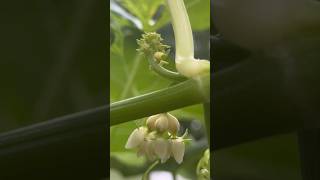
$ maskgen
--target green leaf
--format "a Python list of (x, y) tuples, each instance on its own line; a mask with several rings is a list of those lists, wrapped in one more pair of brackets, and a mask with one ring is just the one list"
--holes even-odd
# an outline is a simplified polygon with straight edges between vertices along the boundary
[(131, 133), (137, 126), (134, 120), (129, 122), (125, 123), (110, 127), (110, 152), (121, 152), (128, 151), (129, 153), (129, 150), (125, 149), (125, 145), (129, 136)]
[(154, 23), (154, 17), (159, 9), (161, 5), (164, 5), (165, 0), (117, 0), (117, 2), (123, 6), (125, 8), (133, 15), (137, 17), (141, 22), (145, 31), (154, 31), (155, 29), (153, 28), (156, 23), (155, 21)]
[(210, 1), (208, 0), (185, 0), (185, 3), (189, 17), (189, 18), (192, 28), (193, 31), (197, 31), (204, 30), (210, 28)]
[(129, 166), (143, 166), (146, 162), (146, 158), (144, 157), (137, 157), (137, 156), (135, 152), (127, 151), (125, 152), (111, 152), (111, 157), (114, 157), (121, 162), (127, 164)]
[[(166, 0), (115, 0), (134, 16), (139, 19), (143, 26), (143, 30), (148, 32), (152, 31), (156, 31), (164, 26), (170, 22), (170, 15), (166, 4)], [(210, 28), (210, 0), (185, 0), (185, 3), (191, 24), (193, 30), (198, 31)]]

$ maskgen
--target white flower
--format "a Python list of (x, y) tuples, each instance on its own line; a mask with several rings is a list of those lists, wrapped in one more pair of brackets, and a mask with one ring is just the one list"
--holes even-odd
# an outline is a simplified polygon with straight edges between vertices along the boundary
[(160, 132), (168, 131), (172, 134), (176, 134), (178, 131), (180, 127), (179, 121), (172, 115), (168, 113), (162, 113), (152, 116), (151, 116), (147, 119), (146, 123), (149, 129), (153, 131), (154, 130), (156, 130)]
[(172, 134), (176, 134), (179, 130), (180, 126), (179, 122), (176, 117), (175, 117), (172, 115), (168, 113), (167, 112), (168, 122), (169, 122), (168, 125), (168, 131)]
[(185, 145), (183, 141), (183, 139), (179, 138), (177, 139), (175, 139), (171, 140), (171, 149), (173, 156), (177, 163), (181, 164), (181, 163), (183, 160), (184, 155), (185, 151)]
[(154, 146), (153, 146), (155, 154), (160, 158), (162, 163), (166, 162), (170, 157), (171, 152), (170, 145), (169, 141), (167, 139), (159, 138), (154, 141)]
[[(162, 163), (166, 162), (172, 155), (176, 161), (179, 165), (183, 160), (184, 153), (185, 149), (184, 138), (185, 134), (181, 137), (178, 137), (175, 135), (178, 130), (180, 126), (179, 122), (175, 117), (168, 113), (162, 113), (149, 117), (147, 120), (147, 124), (148, 128), (144, 126), (134, 129), (134, 130), (129, 137), (127, 142), (125, 148), (129, 149), (134, 148), (137, 150), (137, 157), (146, 156), (149, 160), (154, 161), (152, 160), (160, 159)], [(164, 134), (161, 132), (167, 132)]]
[(139, 157), (145, 155), (150, 160), (154, 160), (156, 159), (156, 155), (153, 148), (153, 143), (155, 143), (151, 140), (145, 140), (139, 145), (137, 153), (138, 158)]
[(156, 120), (162, 115), (160, 114), (156, 114), (158, 115), (154, 115), (149, 117), (148, 118), (146, 121), (147, 127), (151, 130), (155, 130), (156, 129), (155, 124)]
[(168, 126), (169, 124), (167, 116), (164, 114), (160, 116), (159, 117), (156, 121), (155, 124), (156, 129), (160, 132), (164, 132), (164, 131), (168, 130)]
[(127, 144), (126, 142), (125, 148), (128, 149), (134, 148), (138, 146), (143, 142), (145, 137), (147, 134), (147, 128), (143, 127), (141, 127), (136, 129), (131, 133), (131, 134), (128, 139)]

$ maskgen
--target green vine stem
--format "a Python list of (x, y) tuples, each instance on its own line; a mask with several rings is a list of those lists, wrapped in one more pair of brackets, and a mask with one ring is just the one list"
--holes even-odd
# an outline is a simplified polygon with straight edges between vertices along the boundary
[(208, 102), (210, 95), (210, 75), (205, 75), (200, 77), (196, 80), (194, 79), (190, 79), (170, 87), (139, 96), (116, 102), (111, 104), (110, 109), (110, 124), (111, 126), (122, 123), (145, 117), (160, 113), (169, 111), (196, 104), (200, 104), (204, 102)]
[(187, 79), (186, 77), (182, 75), (177, 72), (174, 72), (162, 67), (163, 66), (161, 66), (155, 61), (153, 56), (152, 55), (148, 55), (147, 58), (152, 69), (161, 76), (175, 81), (183, 81)]
[(152, 169), (158, 164), (159, 164), (160, 161), (158, 160), (156, 161), (152, 164), (151, 164), (144, 174), (142, 178), (142, 180), (149, 180), (149, 174)]

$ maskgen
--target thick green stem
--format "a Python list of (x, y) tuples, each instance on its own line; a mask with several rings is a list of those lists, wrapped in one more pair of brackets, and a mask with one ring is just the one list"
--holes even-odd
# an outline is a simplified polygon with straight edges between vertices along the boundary
[(111, 104), (110, 111), (110, 126), (114, 125), (145, 117), (159, 113), (173, 110), (192, 105), (201, 103), (209, 100), (210, 88), (210, 75), (200, 77), (198, 80), (191, 79), (170, 87), (157, 91), (139, 96), (117, 102)]
[(189, 19), (183, 0), (167, 0), (167, 1), (171, 16), (175, 39), (176, 53), (176, 62), (179, 63), (178, 60), (188, 58), (193, 59), (194, 57), (194, 51), (193, 38), (192, 31)]

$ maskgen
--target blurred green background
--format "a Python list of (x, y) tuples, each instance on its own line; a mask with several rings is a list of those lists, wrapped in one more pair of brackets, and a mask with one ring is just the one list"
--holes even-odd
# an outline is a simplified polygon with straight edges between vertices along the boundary
[(104, 4), (100, 1), (72, 0), (68, 1), (58, 0), (34, 0), (32, 1), (2, 1), (0, 7), (0, 50), (1, 54), (0, 63), (0, 132), (6, 131), (38, 122), (107, 104), (107, 88), (108, 76), (106, 68), (108, 64), (106, 34), (106, 12)]

